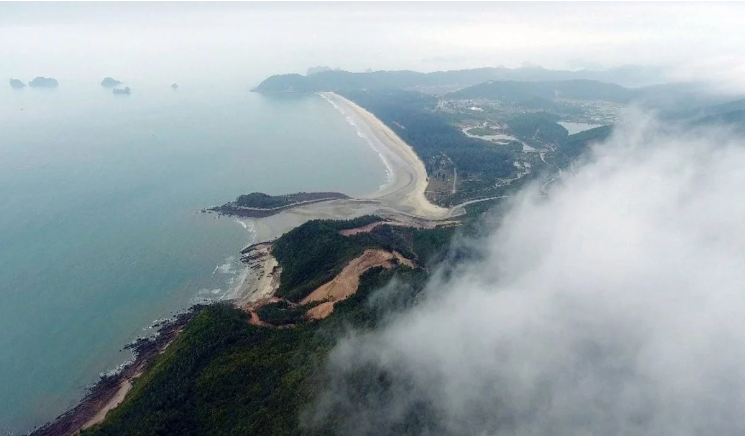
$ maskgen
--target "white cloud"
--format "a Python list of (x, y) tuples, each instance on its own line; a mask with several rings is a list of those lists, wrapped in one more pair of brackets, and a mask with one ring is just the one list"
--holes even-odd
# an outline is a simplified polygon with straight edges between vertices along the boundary
[[(608, 142), (597, 147), (592, 159), (555, 187), (549, 199), (538, 199), (535, 186), (529, 188), (512, 204), (500, 227), (488, 238), (486, 258), (448, 280), (435, 279), (429, 284), (425, 301), (374, 333), (354, 335), (340, 343), (330, 357), (331, 388), (319, 399), (317, 413), (336, 413), (345, 434), (387, 434), (391, 430), (410, 434), (565, 435), (569, 434), (668, 435), (742, 434), (744, 430), (744, 288), (744, 197), (744, 142), (718, 129), (685, 132), (633, 113)], [(359, 381), (376, 376), (377, 384), (349, 384), (354, 373)], [(418, 417), (435, 424), (426, 431), (417, 424)], [(414, 427), (402, 430), (406, 415)]]

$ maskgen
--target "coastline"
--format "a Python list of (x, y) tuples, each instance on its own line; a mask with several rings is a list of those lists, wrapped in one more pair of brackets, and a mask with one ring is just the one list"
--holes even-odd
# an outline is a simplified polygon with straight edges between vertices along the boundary
[(88, 428), (103, 421), (107, 413), (117, 407), (125, 398), (132, 386), (133, 381), (147, 370), (155, 358), (163, 352), (178, 336), (186, 324), (203, 309), (205, 305), (194, 305), (186, 311), (178, 314), (172, 319), (161, 324), (156, 334), (148, 338), (140, 338), (124, 348), (133, 350), (134, 359), (122, 366), (115, 374), (100, 378), (87, 392), (74, 408), (67, 411), (48, 423), (31, 431), (28, 436), (50, 436), (75, 435)]
[(397, 208), (409, 214), (429, 219), (444, 219), (450, 215), (450, 209), (441, 207), (430, 203), (425, 196), (428, 180), (425, 166), (410, 145), (406, 143), (393, 131), (380, 120), (365, 109), (351, 101), (333, 92), (321, 92), (320, 95), (335, 106), (359, 131), (369, 144), (380, 156), (391, 175), (391, 181), (380, 190), (360, 198), (375, 200)]
[[(377, 215), (400, 225), (419, 227), (433, 227), (459, 213), (455, 208), (444, 208), (430, 203), (424, 195), (428, 182), (425, 166), (411, 147), (371, 113), (340, 95), (330, 92), (318, 94), (334, 106), (348, 121), (381, 159), (387, 171), (387, 182), (374, 192), (357, 198), (343, 198), (305, 202), (287, 207), (269, 216), (235, 217), (236, 221), (252, 234), (250, 245), (241, 252), (243, 268), (238, 284), (222, 300), (246, 310), (270, 300), (279, 285), (280, 267), (271, 253), (271, 242), (288, 231), (308, 221), (316, 219), (350, 219), (365, 215)], [(201, 305), (196, 305), (161, 327), (155, 339), (138, 341), (133, 347), (136, 358), (112, 376), (99, 380), (76, 406), (42, 427), (33, 430), (29, 435), (72, 435), (103, 421), (107, 413), (120, 405), (130, 391), (133, 381), (143, 373), (157, 356), (177, 337), (184, 325), (198, 312)]]
[(365, 215), (377, 215), (403, 225), (426, 227), (431, 223), (445, 220), (459, 213), (459, 208), (444, 208), (430, 203), (425, 196), (428, 180), (425, 166), (413, 149), (381, 121), (368, 111), (349, 100), (333, 92), (321, 92), (317, 94), (337, 109), (357, 131), (359, 136), (379, 155), (387, 171), (387, 183), (374, 192), (357, 198), (328, 200), (291, 206), (272, 216), (247, 218), (235, 217), (243, 226), (253, 230), (253, 242), (241, 254), (247, 253), (252, 248), (257, 257), (250, 266), (245, 256), (242, 260), (247, 271), (240, 283), (230, 294), (235, 305), (240, 308), (270, 297), (278, 286), (276, 269), (277, 261), (271, 256), (269, 243), (286, 232), (312, 219), (350, 219)]

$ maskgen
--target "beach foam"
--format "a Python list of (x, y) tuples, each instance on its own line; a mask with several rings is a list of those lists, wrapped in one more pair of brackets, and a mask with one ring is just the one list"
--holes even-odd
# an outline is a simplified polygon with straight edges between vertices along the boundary
[(356, 122), (352, 115), (348, 113), (331, 99), (327, 96), (321, 93), (317, 93), (320, 97), (332, 105), (336, 110), (342, 114), (347, 122), (356, 129), (357, 135), (364, 140), (377, 155), (384, 165), (385, 169), (385, 183), (379, 186), (378, 192), (383, 191), (394, 184), (396, 175), (392, 165), (382, 151), (383, 146), (378, 148), (374, 143), (376, 139), (365, 133), (363, 128), (360, 124)]

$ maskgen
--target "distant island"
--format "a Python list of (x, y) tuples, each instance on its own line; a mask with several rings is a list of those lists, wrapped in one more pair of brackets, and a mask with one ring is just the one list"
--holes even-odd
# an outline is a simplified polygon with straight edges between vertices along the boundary
[(112, 90), (113, 94), (118, 95), (130, 95), (131, 93), (131, 89), (128, 87), (124, 87), (126, 88), (116, 88)]
[(59, 86), (57, 79), (38, 76), (28, 83), (30, 87), (51, 88), (55, 88)]
[(120, 81), (112, 78), (113, 77), (106, 77), (101, 81), (101, 86), (108, 88), (113, 88), (123, 83), (123, 82)]
[(25, 83), (20, 80), (12, 78), (10, 80), (10, 86), (13, 88), (18, 89), (23, 88), (27, 85)]
[(172, 89), (177, 89), (178, 87), (177, 83), (172, 83), (171, 86)]

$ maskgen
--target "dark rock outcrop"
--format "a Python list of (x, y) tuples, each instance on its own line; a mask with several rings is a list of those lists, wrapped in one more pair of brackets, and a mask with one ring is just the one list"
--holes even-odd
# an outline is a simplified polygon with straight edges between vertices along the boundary
[(113, 94), (118, 95), (130, 95), (131, 93), (131, 89), (128, 87), (124, 87), (126, 88), (117, 88), (113, 89)]

